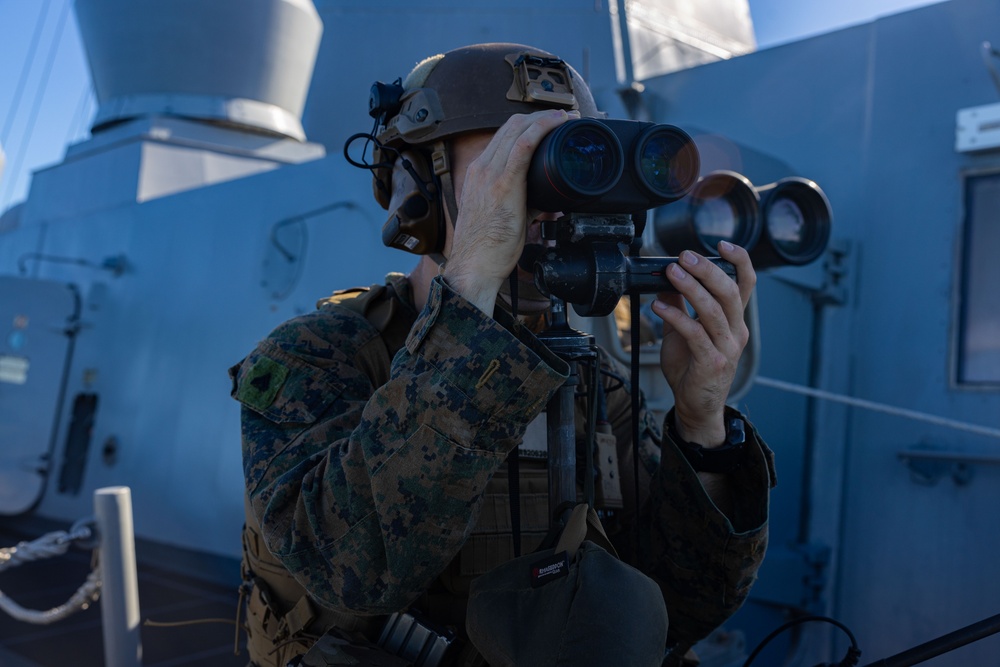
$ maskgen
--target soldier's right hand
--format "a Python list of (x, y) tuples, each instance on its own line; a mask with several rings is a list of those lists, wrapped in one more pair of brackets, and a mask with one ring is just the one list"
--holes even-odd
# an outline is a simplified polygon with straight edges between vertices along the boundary
[(450, 286), (491, 316), (498, 289), (515, 267), (524, 246), (527, 228), (535, 214), (527, 209), (527, 171), (536, 148), (550, 131), (568, 120), (580, 117), (576, 111), (547, 110), (525, 115), (514, 115), (490, 138), (488, 134), (460, 136), (452, 144), (453, 169), (459, 212), (450, 246), (446, 245), (447, 264), (443, 273)]

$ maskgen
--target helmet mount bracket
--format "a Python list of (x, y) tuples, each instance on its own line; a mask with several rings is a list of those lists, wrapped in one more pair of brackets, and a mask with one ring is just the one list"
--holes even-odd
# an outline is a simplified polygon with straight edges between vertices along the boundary
[(560, 59), (522, 53), (509, 55), (504, 58), (514, 69), (514, 78), (506, 97), (511, 101), (535, 103), (573, 108), (577, 106), (576, 98), (573, 91), (573, 75), (566, 63)]

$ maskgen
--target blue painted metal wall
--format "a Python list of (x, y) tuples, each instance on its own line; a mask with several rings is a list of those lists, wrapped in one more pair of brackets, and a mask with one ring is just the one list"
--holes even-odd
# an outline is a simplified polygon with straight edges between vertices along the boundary
[[(1000, 3), (984, 0), (954, 0), (813, 39), (674, 74), (646, 83), (650, 101), (672, 123), (702, 127), (785, 160), (796, 172), (820, 182), (834, 207), (835, 243), (849, 246), (846, 304), (818, 307), (810, 294), (776, 272), (760, 281), (761, 377), (815, 385), (824, 390), (987, 427), (1000, 427), (1000, 387), (957, 386), (953, 366), (963, 222), (963, 174), (976, 170), (1000, 170), (1000, 152), (961, 155), (955, 151), (955, 115), (958, 109), (1000, 101), (980, 54), (983, 41), (1000, 42)], [(755, 602), (741, 613), (764, 626), (784, 617), (797, 594), (774, 568), (801, 544), (832, 548), (824, 609), (852, 627), (868, 659), (882, 658), (1000, 612), (1000, 585), (993, 573), (1000, 544), (996, 511), (1000, 497), (1000, 465), (977, 464), (964, 486), (946, 475), (935, 483), (918, 483), (899, 453), (917, 447), (932, 447), (996, 458), (1000, 451), (998, 439), (876, 411), (799, 397), (768, 387), (756, 387), (742, 401), (778, 454), (779, 485), (772, 502), (772, 546)], [(937, 659), (935, 665), (1000, 665), (1000, 637), (992, 637)], [(806, 633), (815, 653), (828, 633)], [(808, 663), (809, 647), (797, 649), (798, 665)], [(836, 639), (834, 656), (842, 656), (843, 640)], [(765, 664), (776, 664), (783, 644)]]

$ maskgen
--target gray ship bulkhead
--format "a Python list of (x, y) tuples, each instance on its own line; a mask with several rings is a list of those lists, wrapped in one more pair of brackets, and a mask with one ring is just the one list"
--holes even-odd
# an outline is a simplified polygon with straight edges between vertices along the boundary
[[(678, 125), (695, 135), (706, 171), (732, 168), (760, 185), (791, 174), (815, 179), (829, 196), (835, 215), (830, 253), (810, 267), (762, 273), (756, 297), (755, 357), (735, 399), (777, 453), (779, 484), (772, 495), (769, 552), (753, 596), (726, 628), (751, 647), (791, 615), (826, 612), (851, 626), (869, 660), (884, 657), (998, 612), (1000, 585), (991, 574), (1000, 544), (995, 515), (1000, 485), (996, 437), (788, 392), (770, 379), (995, 429), (1000, 408), (1000, 377), (989, 335), (966, 336), (970, 327), (990, 327), (990, 253), (969, 249), (997, 243), (987, 230), (999, 204), (989, 193), (1000, 172), (1000, 151), (956, 151), (956, 112), (1000, 100), (982, 57), (982, 42), (1000, 43), (1000, 7), (992, 0), (954, 0), (756, 53), (745, 2), (432, 2), (413, 7), (386, 2), (278, 0), (166, 3), (77, 0), (100, 106), (91, 138), (68, 148), (64, 162), (35, 173), (28, 200), (0, 215), (0, 345), (0, 437), (5, 438), (3, 475), (2, 514), (25, 512), (69, 523), (89, 513), (92, 490), (117, 483), (131, 486), (139, 538), (235, 561), (243, 509), (238, 404), (230, 399), (226, 370), (272, 328), (335, 289), (378, 282), (388, 270), (409, 270), (414, 260), (380, 245), (384, 212), (372, 200), (370, 175), (347, 166), (340, 152), (347, 136), (371, 128), (366, 102), (370, 83), (402, 76), (423, 56), (475, 41), (519, 41), (562, 54), (588, 78), (600, 106), (616, 117), (634, 116)], [(795, 642), (784, 635), (762, 659), (808, 666), (842, 656), (843, 641), (825, 627), (808, 627)], [(995, 636), (936, 660), (940, 666), (997, 664), (1000, 644)], [(645, 388), (656, 406), (669, 406), (669, 392), (654, 371), (644, 371)], [(617, 345), (610, 324), (590, 322), (607, 346)], [(932, 464), (915, 464), (914, 452), (943, 452)], [(182, 53), (175, 68), (159, 61), (167, 47)], [(147, 25), (140, 5), (168, 12)], [(182, 30), (179, 40), (157, 32), (165, 25)]]

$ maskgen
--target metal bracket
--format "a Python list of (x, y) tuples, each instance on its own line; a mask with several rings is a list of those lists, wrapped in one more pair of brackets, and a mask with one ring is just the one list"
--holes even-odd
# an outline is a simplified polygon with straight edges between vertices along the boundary
[(506, 96), (508, 100), (543, 104), (569, 108), (578, 108), (573, 86), (573, 75), (566, 63), (560, 59), (539, 56), (528, 53), (509, 54), (505, 59), (514, 68), (514, 80)]
[(932, 486), (949, 475), (957, 486), (965, 486), (972, 482), (975, 465), (1000, 465), (1000, 455), (975, 454), (922, 447), (916, 447), (897, 452), (897, 457), (904, 461), (911, 474), (911, 480), (921, 485)]
[(993, 104), (967, 108), (958, 110), (956, 114), (956, 132), (955, 151), (961, 153), (965, 153), (989, 150), (1000, 147), (1000, 104)]
[(821, 288), (815, 296), (814, 299), (824, 305), (844, 305), (848, 302), (849, 291), (846, 283), (850, 273), (849, 264), (851, 253), (851, 243), (846, 240), (839, 240), (829, 244), (823, 259), (824, 280)]
[(827, 576), (831, 555), (831, 548), (825, 544), (811, 543), (795, 545), (795, 550), (802, 556), (805, 568), (802, 581), (803, 585), (803, 592), (802, 605), (805, 609), (819, 613), (824, 609), (825, 601), (823, 594), (828, 582)]
[(795, 287), (809, 291), (814, 301), (821, 305), (845, 305), (849, 299), (848, 279), (851, 274), (851, 264), (853, 255), (851, 241), (844, 239), (831, 239), (821, 260), (807, 266), (778, 268), (768, 271), (775, 279)]
[(751, 595), (758, 602), (815, 613), (823, 613), (826, 605), (825, 592), (828, 582), (828, 570), (831, 557), (831, 548), (826, 544), (811, 542), (770, 548), (761, 569), (761, 573)]

